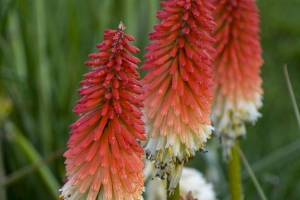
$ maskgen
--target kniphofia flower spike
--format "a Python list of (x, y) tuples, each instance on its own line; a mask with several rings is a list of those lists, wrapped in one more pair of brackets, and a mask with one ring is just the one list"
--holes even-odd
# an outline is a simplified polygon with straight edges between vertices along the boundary
[(161, 11), (158, 11), (157, 15), (162, 21), (158, 24), (154, 26), (154, 32), (150, 33), (150, 39), (153, 41), (145, 48), (149, 52), (145, 55), (146, 61), (142, 68), (150, 71), (142, 80), (143, 88), (145, 91), (145, 106), (143, 109), (146, 126), (146, 131), (147, 141), (144, 146), (147, 159), (155, 162), (156, 172), (156, 176), (162, 179), (168, 178), (170, 182), (170, 186), (169, 190), (172, 192), (179, 180), (183, 168), (183, 164), (193, 157), (197, 150), (202, 150), (207, 140), (210, 136), (212, 128), (210, 118), (210, 106), (212, 102), (212, 94), (209, 87), (212, 86), (212, 73), (211, 66), (212, 60), (210, 53), (214, 51), (211, 43), (215, 41), (210, 35), (214, 29), (215, 24), (210, 12), (214, 9), (209, 0), (168, 0), (160, 3), (163, 7)]
[(218, 135), (221, 139), (223, 150), (223, 156), (225, 160), (231, 157), (230, 149), (238, 138), (245, 136), (246, 132), (245, 125), (246, 122), (254, 123), (261, 114), (257, 111), (262, 105), (262, 96), (263, 92), (261, 87), (262, 81), (260, 77), (260, 68), (263, 63), (261, 56), (262, 50), (260, 46), (260, 39), (258, 35), (259, 31), (259, 17), (258, 10), (255, 4), (255, 0), (217, 0), (213, 2), (216, 7), (214, 15), (217, 25), (216, 31), (213, 33), (216, 40), (215, 46), (217, 51), (214, 57), (214, 63), (213, 67), (214, 71), (214, 100), (212, 116), (212, 120)]
[[(92, 70), (84, 75), (85, 79), (79, 83), (83, 86), (78, 91), (83, 97), (78, 101), (78, 105), (74, 108), (74, 112), (81, 116), (77, 121), (71, 125), (71, 136), (68, 142), (68, 150), (64, 155), (66, 159), (67, 182), (61, 190), (61, 196), (65, 199), (112, 200), (110, 199), (127, 200), (140, 199), (144, 186), (143, 174), (142, 169), (144, 166), (142, 159), (144, 151), (136, 139), (141, 140), (145, 140), (143, 122), (141, 119), (142, 113), (138, 108), (143, 106), (141, 94), (143, 93), (140, 82), (136, 80), (140, 76), (137, 72), (137, 63), (141, 61), (128, 53), (134, 53), (140, 50), (127, 42), (134, 41), (133, 37), (124, 33), (125, 26), (121, 23), (118, 30), (105, 30), (104, 37), (104, 41), (96, 46), (100, 49), (99, 53), (90, 54), (89, 57), (94, 59), (85, 63), (88, 66), (93, 66)], [(82, 117), (81, 113), (86, 113)]]

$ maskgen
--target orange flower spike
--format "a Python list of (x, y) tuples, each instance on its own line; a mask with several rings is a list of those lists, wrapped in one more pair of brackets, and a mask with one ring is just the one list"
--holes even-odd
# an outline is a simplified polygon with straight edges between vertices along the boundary
[(211, 13), (214, 8), (211, 4), (209, 0), (168, 0), (160, 4), (164, 7), (157, 13), (157, 17), (163, 21), (154, 26), (154, 32), (150, 33), (150, 39), (153, 41), (145, 48), (149, 52), (145, 54), (146, 62), (141, 68), (150, 70), (148, 74), (144, 77), (142, 81), (145, 92), (145, 107), (142, 109), (144, 113), (143, 117), (146, 124), (146, 135), (148, 139), (144, 146), (147, 159), (155, 162), (156, 169), (156, 176), (163, 179), (168, 178), (171, 184), (169, 189), (171, 193), (179, 181), (182, 170), (183, 164), (193, 157), (197, 150), (202, 150), (213, 129), (210, 120), (210, 106), (212, 102), (212, 94), (210, 90), (212, 73), (211, 66), (212, 60), (210, 53), (214, 51), (211, 43), (215, 40), (210, 37), (214, 29), (215, 23), (212, 18)]
[(92, 70), (84, 75), (85, 80), (81, 81), (82, 87), (78, 91), (82, 97), (73, 111), (81, 116), (76, 122), (71, 125), (71, 135), (68, 145), (68, 150), (64, 155), (66, 158), (66, 168), (68, 181), (62, 188), (60, 197), (69, 200), (82, 199), (95, 200), (93, 199), (110, 200), (116, 199), (125, 200), (142, 199), (141, 193), (144, 189), (143, 174), (142, 169), (144, 165), (142, 161), (143, 149), (136, 140), (146, 140), (144, 135), (145, 131), (143, 127), (144, 123), (141, 119), (142, 113), (138, 108), (143, 106), (142, 101), (143, 101), (141, 85), (135, 78), (140, 78), (136, 70), (138, 68), (136, 64), (141, 61), (127, 52), (136, 53), (139, 49), (129, 44), (128, 41), (134, 41), (133, 37), (124, 33), (125, 26), (121, 23), (118, 30), (105, 30), (104, 37), (104, 42), (96, 46), (100, 49), (99, 53), (90, 54), (89, 57), (94, 59), (85, 63), (88, 66), (93, 66)]
[(262, 81), (260, 75), (260, 68), (263, 63), (261, 55), (262, 51), (260, 44), (259, 31), (259, 17), (258, 10), (255, 4), (255, 0), (215, 0), (214, 4), (216, 7), (214, 14), (215, 19), (218, 25), (214, 34), (216, 40), (215, 47), (217, 51), (214, 55), (214, 63), (213, 67), (214, 73), (214, 97), (215, 101), (213, 105), (212, 120), (216, 130), (217, 135), (221, 138), (223, 149), (223, 158), (228, 160), (231, 156), (230, 149), (234, 144), (236, 139), (244, 137), (246, 133), (245, 124), (247, 122), (254, 123), (261, 114), (257, 111), (262, 105), (262, 96), (263, 92), (261, 87)]

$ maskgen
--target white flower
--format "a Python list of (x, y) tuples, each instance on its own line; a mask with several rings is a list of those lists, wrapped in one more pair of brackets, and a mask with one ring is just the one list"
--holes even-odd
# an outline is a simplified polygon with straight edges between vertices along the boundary
[[(182, 176), (181, 174), (179, 185), (180, 183), (180, 195), (184, 197), (186, 196), (189, 191), (191, 191), (194, 198), (196, 198), (199, 200), (214, 200), (216, 199), (212, 184), (207, 182), (201, 173), (197, 170), (192, 168), (184, 167), (183, 166)], [(147, 200), (157, 200), (166, 199), (166, 181), (158, 178), (154, 178), (153, 180), (149, 180), (145, 194)], [(151, 165), (153, 164), (148, 162), (147, 165)]]

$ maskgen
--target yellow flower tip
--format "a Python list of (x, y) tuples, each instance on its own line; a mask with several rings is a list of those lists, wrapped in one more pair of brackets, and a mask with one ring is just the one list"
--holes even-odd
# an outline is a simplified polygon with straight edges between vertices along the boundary
[(244, 112), (242, 108), (239, 108), (237, 111), (241, 113), (243, 113)]
[(242, 119), (245, 120), (247, 119), (247, 114), (245, 113), (242, 114)]
[(65, 197), (63, 195), (59, 195), (60, 200), (61, 199)]
[(171, 147), (168, 148), (168, 152), (171, 156), (173, 153)]
[(190, 153), (187, 153), (187, 157), (190, 158), (191, 157)]
[(237, 125), (241, 123), (237, 120), (234, 120), (232, 121), (233, 125)]
[(199, 145), (199, 148), (202, 149), (205, 145), (203, 143)]
[(211, 135), (207, 135), (207, 138), (210, 139), (211, 139)]
[(159, 153), (163, 153), (163, 150), (161, 149), (158, 150)]
[(221, 132), (225, 132), (226, 131), (226, 127), (224, 126), (221, 127)]
[(228, 111), (227, 109), (227, 113), (230, 117), (233, 113), (233, 112), (230, 108)]
[(158, 156), (157, 155), (156, 160), (157, 160), (161, 162), (162, 162), (162, 157)]

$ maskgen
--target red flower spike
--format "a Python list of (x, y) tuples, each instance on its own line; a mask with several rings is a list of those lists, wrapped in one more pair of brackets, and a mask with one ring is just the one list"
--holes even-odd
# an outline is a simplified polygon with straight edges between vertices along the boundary
[(261, 87), (262, 81), (260, 77), (260, 68), (263, 63), (261, 55), (262, 51), (260, 44), (259, 33), (259, 17), (258, 10), (255, 4), (255, 0), (214, 0), (213, 4), (217, 7), (214, 13), (215, 19), (218, 25), (214, 33), (214, 37), (216, 38), (214, 60), (213, 68), (214, 72), (214, 94), (215, 102), (213, 106), (212, 118), (217, 134), (221, 139), (223, 150), (223, 158), (228, 160), (231, 156), (230, 149), (237, 139), (246, 135), (245, 123), (248, 122), (254, 123), (261, 114), (257, 111), (262, 105), (261, 101), (263, 92)]
[(161, 3), (163, 9), (157, 12), (157, 17), (163, 20), (160, 23), (154, 26), (154, 32), (150, 33), (150, 39), (154, 41), (145, 48), (149, 52), (145, 55), (146, 61), (142, 68), (151, 70), (142, 81), (145, 92), (144, 120), (146, 123), (146, 133), (148, 140), (145, 145), (147, 159), (154, 161), (157, 170), (155, 175), (163, 179), (168, 178), (171, 182), (169, 190), (172, 192), (174, 188), (177, 184), (182, 170), (183, 164), (193, 157), (197, 150), (201, 150), (210, 136), (212, 128), (210, 120), (210, 105), (212, 102), (212, 95), (209, 87), (212, 85), (211, 77), (212, 71), (210, 67), (212, 60), (210, 53), (214, 51), (212, 45), (213, 40), (210, 36), (214, 29), (215, 23), (212, 18), (211, 13), (214, 8), (211, 4), (209, 0), (184, 0), (180, 1), (170, 0)]
[(86, 199), (90, 200), (99, 199), (105, 200), (120, 199), (140, 199), (143, 189), (143, 174), (142, 169), (144, 165), (142, 161), (143, 149), (136, 140), (146, 140), (144, 135), (145, 131), (143, 127), (144, 123), (141, 119), (142, 113), (139, 108), (142, 104), (143, 99), (140, 95), (144, 93), (139, 82), (135, 78), (139, 76), (136, 70), (138, 68), (136, 64), (141, 61), (128, 53), (130, 52), (134, 53), (140, 50), (127, 42), (134, 41), (133, 37), (124, 33), (125, 26), (121, 23), (118, 30), (105, 30), (104, 37), (105, 41), (97, 45), (100, 51), (88, 56), (94, 60), (85, 62), (87, 66), (93, 66), (92, 71), (85, 74), (85, 80), (80, 82), (82, 86), (78, 91), (83, 97), (77, 101), (78, 105), (74, 108), (74, 112), (80, 115), (86, 113), (70, 126), (72, 135), (68, 143), (68, 150), (64, 155), (66, 158), (66, 168), (68, 181), (61, 190), (61, 198), (68, 199)]

